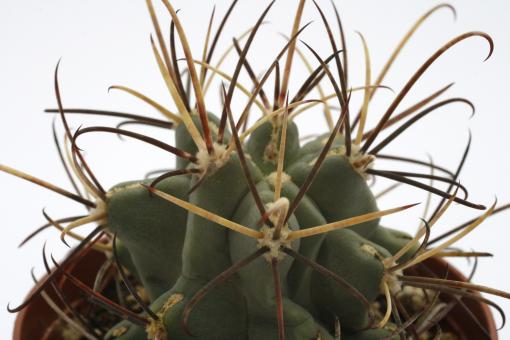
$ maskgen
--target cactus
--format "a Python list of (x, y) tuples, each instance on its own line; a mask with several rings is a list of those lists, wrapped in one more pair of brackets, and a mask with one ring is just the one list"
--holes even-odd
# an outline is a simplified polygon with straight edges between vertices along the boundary
[[(168, 52), (151, 0), (147, 1), (157, 40), (151, 40), (156, 60), (179, 114), (175, 114), (131, 88), (116, 86), (112, 88), (133, 94), (162, 112), (170, 121), (98, 110), (65, 109), (60, 95), (57, 66), (55, 73), (55, 90), (58, 107), (47, 111), (59, 114), (64, 127), (69, 167), (89, 195), (71, 192), (1, 164), (0, 170), (33, 182), (87, 206), (88, 215), (57, 221), (45, 213), (49, 225), (60, 229), (62, 242), (71, 237), (81, 240), (66, 259), (51, 271), (44, 256), (48, 275), (34, 294), (12, 312), (20, 311), (63, 274), (107, 310), (119, 316), (106, 332), (89, 326), (74, 314), (69, 326), (87, 338), (134, 340), (144, 339), (398, 339), (420, 331), (424, 337), (430, 330), (428, 323), (442, 305), (437, 293), (463, 297), (495, 305), (474, 292), (482, 292), (510, 298), (508, 293), (475, 284), (408, 274), (410, 269), (437, 255), (484, 256), (480, 253), (451, 251), (449, 247), (481, 224), (489, 215), (506, 209), (508, 205), (486, 207), (467, 200), (467, 190), (457, 181), (468, 147), (457, 170), (452, 172), (431, 163), (421, 164), (445, 172), (444, 176), (375, 169), (375, 164), (381, 150), (420, 119), (439, 108), (457, 102), (473, 105), (464, 98), (452, 98), (427, 106), (448, 88), (442, 89), (399, 114), (394, 113), (410, 89), (441, 54), (463, 40), (478, 36), (489, 42), (491, 55), (494, 43), (486, 33), (468, 32), (446, 43), (423, 64), (402, 89), (372, 130), (364, 131), (370, 99), (379, 88), (391, 63), (417, 27), (436, 10), (452, 7), (441, 4), (425, 14), (409, 32), (375, 83), (367, 75), (363, 104), (356, 117), (349, 102), (353, 90), (348, 83), (346, 42), (341, 38), (342, 52), (322, 8), (314, 4), (331, 42), (332, 53), (325, 60), (304, 42), (316, 65), (293, 98), (288, 89), (294, 54), (305, 58), (298, 46), (305, 0), (299, 1), (291, 36), (261, 78), (256, 78), (248, 60), (248, 51), (273, 3), (268, 6), (248, 34), (243, 47), (235, 38), (233, 47), (240, 55), (233, 75), (228, 75), (210, 64), (223, 24), (213, 37), (209, 26), (202, 62), (194, 60), (181, 24), (169, 0), (162, 0), (172, 19), (170, 48)], [(112, 133), (139, 140), (177, 156), (176, 168), (146, 179), (120, 183), (107, 191), (101, 186), (78, 147), (79, 136), (95, 133)], [(442, 198), (435, 211), (423, 220), (415, 237), (383, 226), (379, 219), (412, 208), (415, 204), (380, 209), (368, 181), (375, 176), (417, 187)], [(94, 247), (107, 254), (107, 267), (115, 263), (126, 293), (141, 310), (127, 308), (82, 285), (65, 271), (84, 247)], [(144, 124), (175, 129), (175, 146), (119, 127), (91, 126), (72, 131), (67, 120), (70, 113), (109, 115)], [(485, 210), (479, 217), (458, 227), (454, 236), (447, 233), (431, 241), (429, 232), (453, 202), (475, 209)], [(330, 131), (303, 144), (294, 117), (319, 104), (323, 106)], [(225, 78), (221, 88), (222, 107), (214, 114), (206, 110), (207, 73)], [(399, 316), (407, 313), (402, 299), (412, 287), (423, 288), (434, 297), (422, 302), (415, 315)], [(249, 103), (235, 120), (231, 105), (236, 89), (248, 95)], [(175, 50), (177, 36), (183, 48), (190, 88), (185, 88)], [(327, 82), (335, 89), (334, 95), (309, 100), (311, 91)], [(243, 68), (250, 75), (255, 90), (249, 92), (238, 80)], [(93, 222), (99, 226), (85, 238), (74, 232), (76, 228)], [(263, 87), (273, 73), (275, 98), (271, 105)], [(253, 104), (262, 111), (262, 117), (252, 125), (247, 124)], [(447, 191), (418, 181), (423, 178), (448, 183)], [(408, 118), (384, 140), (378, 141), (381, 131)], [(341, 111), (335, 122), (328, 103), (329, 99), (337, 100)], [(368, 74), (371, 67), (365, 41), (360, 34), (365, 47)], [(225, 23), (237, 2), (233, 2), (224, 18)], [(409, 163), (420, 163), (414, 159), (398, 158)]]

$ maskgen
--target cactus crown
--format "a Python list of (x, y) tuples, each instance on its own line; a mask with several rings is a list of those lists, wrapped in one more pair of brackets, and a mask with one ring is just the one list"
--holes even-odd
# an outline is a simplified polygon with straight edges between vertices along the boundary
[[(495, 305), (475, 292), (483, 292), (509, 298), (507, 292), (439, 277), (415, 275), (417, 268), (436, 256), (483, 256), (483, 253), (454, 251), (449, 247), (480, 225), (490, 214), (507, 209), (507, 205), (485, 207), (467, 200), (467, 190), (457, 181), (470, 145), (455, 172), (415, 159), (384, 155), (380, 152), (414, 123), (439, 108), (458, 102), (474, 106), (464, 98), (453, 98), (430, 104), (450, 87), (445, 87), (400, 113), (396, 113), (403, 98), (426, 71), (446, 50), (466, 39), (479, 36), (490, 44), (490, 57), (494, 45), (487, 33), (469, 32), (452, 39), (426, 60), (397, 95), (372, 130), (365, 129), (369, 104), (402, 47), (428, 16), (450, 5), (438, 5), (422, 16), (406, 35), (376, 80), (371, 80), (368, 46), (360, 33), (365, 50), (367, 74), (365, 86), (354, 88), (349, 85), (347, 49), (338, 12), (333, 4), (339, 26), (338, 38), (320, 7), (314, 3), (331, 43), (332, 53), (324, 59), (310, 46), (303, 43), (314, 59), (309, 62), (298, 44), (300, 33), (308, 26), (300, 23), (306, 0), (299, 0), (291, 36), (262, 76), (257, 78), (248, 60), (248, 51), (273, 4), (268, 5), (251, 30), (234, 40), (231, 50), (240, 55), (233, 75), (221, 71), (221, 62), (215, 67), (211, 63), (218, 39), (237, 2), (233, 1), (215, 34), (209, 24), (202, 60), (194, 59), (178, 15), (168, 0), (162, 0), (172, 19), (169, 47), (164, 39), (151, 0), (146, 1), (157, 36), (151, 42), (154, 54), (178, 113), (173, 112), (131, 88), (111, 86), (139, 98), (162, 113), (168, 120), (108, 111), (64, 108), (60, 95), (57, 66), (55, 73), (55, 90), (58, 107), (47, 111), (59, 114), (65, 130), (66, 153), (62, 156), (77, 192), (71, 192), (1, 164), (0, 170), (36, 183), (86, 206), (87, 215), (56, 220), (44, 213), (48, 224), (60, 230), (62, 242), (71, 237), (80, 241), (65, 260), (51, 270), (44, 255), (48, 276), (25, 302), (10, 311), (19, 311), (47, 289), (59, 290), (55, 279), (64, 276), (90, 297), (91, 302), (115, 315), (108, 330), (91, 325), (81, 310), (67, 304), (65, 311), (52, 304), (69, 322), (68, 327), (87, 339), (193, 339), (392, 339), (418, 335), (431, 338), (445, 306), (438, 293), (464, 297)], [(139, 140), (177, 156), (177, 169), (149, 175), (147, 179), (118, 184), (107, 192), (92, 172), (77, 144), (81, 135), (100, 132), (116, 134)], [(380, 225), (380, 218), (414, 207), (414, 203), (380, 210), (368, 182), (375, 176), (418, 188), (443, 198), (431, 215), (424, 218), (415, 237)], [(72, 131), (67, 122), (68, 113), (111, 115), (132, 122), (176, 130), (174, 145), (119, 127), (93, 126)], [(92, 247), (107, 254), (103, 269), (98, 273), (94, 290), (69, 274), (68, 269), (83, 250)], [(431, 240), (431, 229), (454, 202), (475, 209), (485, 210), (479, 217)], [(295, 116), (321, 105), (330, 131), (305, 143), (301, 142)], [(377, 169), (377, 157), (422, 165), (444, 173), (439, 175)], [(298, 54), (309, 67), (310, 75), (293, 96), (287, 91), (294, 58)], [(205, 97), (214, 76), (224, 78), (221, 87), (222, 106), (215, 115), (207, 111)], [(111, 265), (117, 266), (115, 277), (124, 282), (120, 297), (107, 298), (99, 289)], [(231, 109), (232, 97), (239, 91), (248, 97), (248, 103), (235, 119)], [(355, 113), (349, 99), (353, 91), (363, 91), (363, 106)], [(254, 90), (249, 90), (237, 80), (243, 70), (252, 78)], [(84, 238), (74, 230), (91, 222), (99, 226)], [(272, 76), (274, 80), (274, 99), (272, 103), (263, 88)], [(175, 47), (178, 37), (187, 67), (182, 71)], [(444, 191), (419, 180), (424, 178), (449, 184)], [(248, 117), (254, 106), (263, 113), (251, 126)], [(391, 134), (380, 142), (381, 131), (400, 124)], [(334, 119), (330, 101), (337, 100), (341, 111)], [(327, 81), (335, 92), (326, 96), (321, 85)], [(321, 98), (309, 98), (316, 88)], [(404, 302), (411, 296), (415, 304)]]

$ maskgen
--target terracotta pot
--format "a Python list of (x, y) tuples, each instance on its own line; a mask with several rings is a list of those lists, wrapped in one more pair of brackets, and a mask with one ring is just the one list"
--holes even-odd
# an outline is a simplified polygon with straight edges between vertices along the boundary
[[(56, 338), (52, 334), (56, 324), (57, 316), (41, 297), (38, 297), (27, 307), (18, 314), (15, 325), (13, 340), (50, 340)], [(444, 331), (448, 330), (458, 335), (460, 340), (479, 340), (487, 338), (471, 319), (464, 309), (455, 307), (441, 326)], [(102, 253), (92, 250), (88, 250), (83, 253), (78, 261), (69, 269), (71, 273), (83, 282), (90, 286), (92, 285), (97, 271), (105, 259)], [(413, 272), (425, 276), (437, 275), (442, 278), (448, 267), (449, 274), (448, 278), (453, 280), (466, 281), (465, 277), (456, 269), (448, 265), (446, 261), (438, 258), (428, 259), (425, 264), (416, 267)], [(465, 303), (471, 311), (480, 321), (488, 331), (492, 340), (498, 340), (494, 319), (491, 312), (487, 306), (473, 300), (463, 299)], [(65, 295), (75, 303), (80, 303), (82, 300), (77, 289), (63, 279), (62, 285)], [(56, 299), (49, 289), (49, 296)], [(443, 294), (442, 299), (448, 301), (447, 297)]]
[[(13, 335), (13, 339), (18, 340), (52, 340), (57, 338), (52, 334), (57, 324), (58, 316), (47, 304), (43, 298), (39, 296), (32, 301), (25, 309), (18, 313), (15, 324)], [(89, 248), (81, 253), (78, 260), (69, 265), (68, 270), (69, 272), (87, 285), (92, 286), (97, 272), (105, 259), (105, 255), (102, 253)], [(68, 281), (61, 277), (61, 285), (63, 293), (71, 303), (78, 304), (83, 301), (82, 297), (77, 289)], [(54, 301), (58, 301), (58, 297), (55, 294), (52, 289), (48, 289), (47, 293)], [(34, 291), (36, 287), (31, 290)]]
[[(465, 309), (458, 305), (447, 315), (445, 322), (441, 324), (443, 331), (450, 331), (458, 336), (460, 340), (477, 340), (488, 339), (487, 335), (479, 328)], [(422, 265), (413, 268), (417, 274), (430, 277), (432, 273), (437, 277), (444, 278), (445, 273), (448, 273), (447, 279), (459, 281), (467, 281), (466, 277), (454, 267), (450, 265), (444, 260), (440, 258), (431, 258)], [(496, 327), (493, 315), (488, 306), (474, 300), (464, 298), (462, 301), (485, 328), (490, 336), (490, 340), (497, 340), (498, 338)], [(442, 294), (441, 299), (446, 302), (452, 300), (446, 294)]]

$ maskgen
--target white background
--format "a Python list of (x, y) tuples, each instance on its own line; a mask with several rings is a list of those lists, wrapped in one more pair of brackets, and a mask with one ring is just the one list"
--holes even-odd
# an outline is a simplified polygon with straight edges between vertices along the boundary
[[(22, 2), (0, 1), (0, 162), (70, 189), (57, 157), (50, 132), (51, 117), (41, 111), (47, 107), (54, 107), (53, 72), (57, 60), (62, 57), (60, 78), (64, 104), (69, 107), (108, 108), (158, 116), (151, 108), (120, 92), (107, 93), (108, 86), (115, 84), (127, 85), (139, 90), (173, 109), (150, 50), (149, 35), (152, 29), (144, 1), (101, 0), (87, 1), (62, 0), (44, 1), (27, 0)], [(469, 110), (460, 103), (439, 111), (419, 123), (388, 148), (386, 152), (426, 159), (426, 152), (432, 154), (436, 163), (455, 169), (471, 129), (473, 136), (472, 150), (460, 180), (469, 187), (471, 200), (490, 205), (496, 194), (501, 204), (510, 201), (508, 148), (509, 142), (508, 81), (510, 73), (509, 7), (507, 1), (450, 1), (457, 8), (459, 17), (455, 23), (449, 10), (440, 10), (427, 21), (404, 50), (384, 83), (397, 91), (428, 56), (449, 39), (464, 31), (481, 30), (491, 34), (496, 44), (494, 57), (482, 64), (489, 47), (482, 39), (476, 38), (463, 42), (444, 55), (417, 84), (400, 107), (404, 108), (450, 82), (457, 82), (445, 97), (462, 96), (474, 101), (478, 113), (469, 121)], [(2, 173), (0, 177), (0, 339), (11, 337), (14, 316), (5, 312), (6, 303), (19, 304), (32, 284), (29, 273), (31, 266), (42, 274), (40, 252), (44, 240), (55, 254), (62, 255), (66, 250), (57, 240), (59, 235), (49, 230), (19, 250), (16, 245), (29, 232), (44, 221), (41, 210), (44, 206), (54, 218), (83, 213), (82, 207), (61, 197)], [(364, 77), (363, 53), (356, 30), (363, 32), (370, 47), (374, 77), (404, 33), (420, 15), (437, 3), (429, 1), (359, 1), (347, 0), (338, 3), (347, 33), (352, 85), (362, 85)], [(91, 165), (106, 188), (120, 181), (142, 177), (146, 171), (172, 165), (172, 160), (163, 152), (137, 142), (122, 142), (112, 135), (98, 135), (82, 139), (80, 145), (86, 152)], [(482, 260), (474, 281), (510, 291), (507, 271), (509, 214), (504, 213), (489, 220), (459, 244), (464, 248), (492, 252), (496, 257)], [(297, 1), (279, 0), (268, 16), (271, 23), (262, 29), (248, 57), (257, 71), (261, 71), (271, 62), (283, 42), (276, 32), (289, 33)], [(189, 0), (173, 2), (185, 27), (195, 55), (199, 57), (213, 1)], [(229, 44), (232, 36), (247, 29), (254, 23), (268, 1), (246, 1), (241, 1), (225, 31), (219, 51)], [(322, 24), (313, 4), (308, 2), (303, 22), (315, 21), (302, 37), (324, 55), (331, 53)], [(425, 195), (417, 190), (404, 188), (386, 197), (380, 204), (381, 208), (425, 200)], [(422, 208), (384, 220), (386, 225), (414, 232)], [(456, 207), (437, 227), (437, 233), (477, 215), (475, 211)], [(309, 113), (298, 119), (305, 134), (325, 130), (321, 112)], [(371, 125), (383, 112), (395, 94), (382, 89), (371, 107)], [(306, 75), (303, 65), (298, 61), (292, 78), (291, 94)], [(73, 117), (72, 125), (112, 124), (107, 120)], [(230, 2), (217, 0), (216, 24)], [(214, 111), (218, 109), (215, 87), (210, 93), (208, 110)], [(334, 26), (335, 20), (329, 1), (319, 1)], [(163, 131), (138, 129), (170, 141), (172, 136)], [(400, 169), (401, 164), (377, 163), (376, 168)], [(169, 15), (157, 4), (161, 22), (167, 24)], [(510, 337), (510, 327), (500, 332), (502, 340)], [(510, 303), (495, 298), (508, 313)], [(362, 96), (357, 94), (353, 96), (353, 105), (359, 105)], [(235, 59), (230, 59), (225, 70), (232, 72)], [(464, 261), (454, 261), (465, 271), (469, 268)], [(246, 98), (236, 94), (242, 105)]]

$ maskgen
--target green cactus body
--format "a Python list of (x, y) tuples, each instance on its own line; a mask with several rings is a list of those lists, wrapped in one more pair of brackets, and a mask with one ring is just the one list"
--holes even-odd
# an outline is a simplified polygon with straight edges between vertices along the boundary
[[(170, 206), (158, 200), (154, 200), (140, 184), (143, 183), (148, 185), (151, 181), (131, 182), (118, 185), (109, 192), (108, 205), (108, 227), (112, 232), (116, 233), (129, 252), (132, 262), (141, 281), (152, 300), (158, 297), (174, 283), (180, 274), (182, 265), (181, 256), (186, 229), (187, 212), (182, 208), (175, 206)], [(190, 178), (182, 176), (170, 178), (159, 183), (157, 187), (164, 191), (185, 199), (189, 188)], [(168, 261), (169, 257), (176, 261)]]
[[(239, 272), (241, 286), (246, 296), (249, 315), (248, 338), (253, 339), (271, 338), (277, 333), (278, 327), (275, 321), (274, 312), (276, 307), (274, 285), (272, 274), (268, 269), (268, 264), (265, 258), (261, 257), (256, 260), (248, 267), (242, 268)], [(282, 283), (283, 305), (285, 320), (285, 333), (288, 339), (311, 339), (318, 331), (318, 327), (310, 313), (287, 297), (287, 276), (293, 262), (291, 258), (285, 257), (280, 263), (279, 270)], [(234, 232), (230, 232), (229, 238), (230, 244), (230, 252), (234, 263), (257, 250), (257, 245), (256, 241)], [(257, 230), (261, 227), (257, 225), (260, 216), (255, 204), (251, 195), (247, 195), (239, 207), (233, 220)], [(257, 188), (263, 201), (267, 203), (271, 202), (274, 194), (266, 183), (262, 182)], [(299, 225), (296, 218), (290, 218), (289, 223), (289, 229), (298, 231)], [(297, 250), (300, 246), (298, 242), (293, 242), (292, 247)]]
[[(299, 262), (295, 261), (288, 274), (288, 278), (289, 292), (293, 299), (300, 305), (304, 306), (315, 314), (314, 310), (314, 306), (311, 300), (311, 278), (313, 273), (313, 269)], [(325, 224), (326, 221), (318, 209), (316, 205), (310, 198), (305, 196), (297, 208), (294, 215), (299, 222), (300, 228), (304, 229)], [(317, 235), (307, 238), (301, 240), (299, 250), (301, 254), (312, 260), (316, 260), (326, 234)], [(289, 181), (284, 183), (282, 190), (282, 195), (292, 201), (297, 195), (299, 189), (293, 182)]]
[[(307, 194), (320, 208), (321, 212), (327, 221), (331, 222), (358, 215), (378, 210), (374, 197), (367, 185), (365, 179), (359, 174), (353, 168), (346, 157), (340, 154), (335, 154), (334, 149), (326, 158)], [(300, 186), (303, 184), (315, 161), (318, 156), (316, 152), (311, 152), (304, 155), (287, 169), (287, 173), (291, 176), (293, 182)], [(377, 227), (379, 221), (375, 220), (351, 228), (364, 237), (369, 237)], [(343, 147), (341, 144), (337, 149)]]
[[(384, 273), (384, 268), (379, 258), (386, 258), (390, 254), (383, 248), (368, 241), (351, 230), (343, 229), (327, 235), (317, 259), (318, 263), (333, 271), (357, 288), (369, 301), (374, 301), (381, 291), (380, 286)], [(314, 273), (312, 281), (312, 295), (314, 303), (319, 309), (324, 318), (331, 317), (335, 315), (340, 319), (340, 323), (348, 330), (355, 330), (364, 328), (368, 326), (367, 309), (361, 302), (345, 291), (341, 289), (331, 280)]]
[[(228, 250), (227, 229), (195, 215), (190, 215), (188, 219), (186, 237), (183, 252), (184, 261), (183, 266), (183, 274), (191, 278), (197, 277), (209, 279), (225, 269), (230, 265)], [(201, 185), (190, 197), (190, 202), (205, 209), (223, 217), (231, 219), (239, 203), (248, 191), (238, 160), (234, 157), (226, 163), (224, 167), (206, 178)], [(225, 195), (225, 191), (228, 187), (229, 195)]]
[[(181, 325), (185, 306), (195, 294), (211, 280), (235, 263), (255, 252), (261, 247), (258, 241), (150, 195), (137, 181), (112, 188), (109, 197), (109, 225), (129, 251), (136, 270), (153, 301), (150, 309), (161, 314), (162, 320), (160, 325), (169, 339), (274, 339), (279, 330), (274, 314), (276, 306), (274, 282), (267, 254), (258, 258), (208, 293), (193, 310), (187, 323), (194, 337), (186, 333)], [(331, 331), (322, 325), (332, 324), (335, 315), (354, 339), (368, 339), (378, 334), (370, 331), (355, 333), (369, 325), (368, 308), (348, 291), (292, 257), (280, 253), (278, 263), (281, 285), (286, 339), (332, 339)], [(381, 284), (384, 274), (382, 260), (403, 246), (411, 237), (378, 226), (378, 219), (361, 225), (292, 241), (288, 246), (307, 258), (327, 268), (359, 290), (371, 303), (381, 294)], [(311, 228), (377, 210), (374, 199), (363, 177), (353, 169), (346, 157), (333, 151), (327, 157), (311, 187), (288, 220), (287, 232)], [(157, 184), (157, 189), (255, 231), (271, 227), (260, 223), (260, 212), (246, 181), (238, 155), (234, 153), (203, 174), (169, 178)], [(274, 200), (276, 163), (266, 157), (269, 151), (277, 155), (281, 129), (267, 122), (254, 132), (246, 145), (247, 164), (263, 204), (269, 208)], [(299, 189), (324, 145), (324, 136), (300, 148), (297, 127), (291, 122), (287, 131), (286, 164), (280, 195), (291, 202), (298, 196)], [(144, 330), (124, 322), (116, 327), (128, 327), (129, 331), (117, 339), (139, 339)], [(185, 150), (192, 151), (193, 142), (186, 130), (178, 131), (178, 142)], [(183, 299), (166, 311), (164, 305), (176, 295)], [(338, 137), (333, 146), (340, 150), (343, 146), (343, 139)], [(135, 207), (141, 204), (145, 213), (141, 215)], [(188, 192), (198, 181), (199, 185), (188, 197)], [(155, 248), (154, 238), (162, 245)], [(216, 117), (209, 122), (220, 122)], [(178, 256), (179, 261), (168, 261)]]
[[(401, 231), (381, 226), (379, 226), (370, 237), (370, 241), (371, 241), (383, 247), (393, 255), (405, 246), (412, 238), (409, 234)], [(418, 249), (418, 245), (415, 245), (401, 257), (400, 262), (404, 262), (408, 260)]]
[[(282, 132), (281, 123), (273, 120), (263, 124), (257, 129), (253, 133), (246, 145), (246, 150), (260, 170), (266, 175), (276, 170), (281, 133)], [(284, 163), (285, 167), (294, 161), (300, 150), (299, 141), (299, 132), (295, 123), (291, 121), (288, 122)]]

